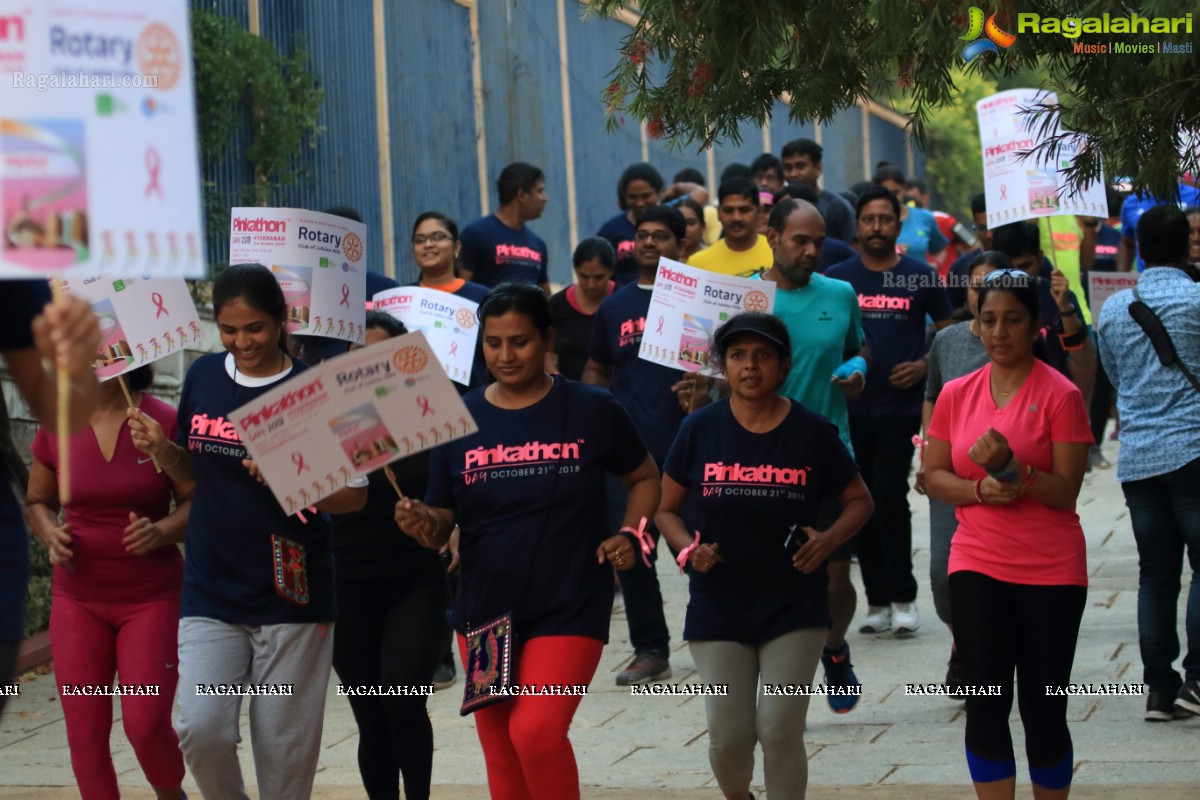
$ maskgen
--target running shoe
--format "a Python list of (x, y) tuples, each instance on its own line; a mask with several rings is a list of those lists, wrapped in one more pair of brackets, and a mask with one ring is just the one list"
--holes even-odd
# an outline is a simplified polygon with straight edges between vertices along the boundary
[(1174, 702), (1176, 711), (1182, 710), (1193, 715), (1200, 715), (1200, 680), (1192, 679), (1186, 681), (1181, 688), (1177, 697)]
[(655, 650), (647, 653), (636, 655), (630, 664), (616, 678), (616, 685), (625, 686), (655, 682), (670, 678), (672, 674), (668, 659)]
[(877, 633), (884, 633), (890, 630), (892, 625), (892, 606), (869, 606), (867, 618), (865, 624), (860, 627), (860, 633), (872, 634)]
[[(848, 689), (862, 686), (857, 678), (850, 660), (850, 648), (845, 641), (839, 651), (833, 652), (827, 648), (823, 648), (821, 659), (825, 674), (824, 681), (826, 686)], [(847, 691), (843, 693), (827, 693), (827, 701), (833, 713), (846, 714), (853, 710), (860, 700), (860, 694)]]
[(919, 629), (919, 619), (916, 601), (909, 603), (896, 603), (893, 607), (892, 629), (895, 636), (900, 637), (910, 636)]
[(1147, 694), (1146, 712), (1144, 717), (1145, 721), (1158, 722), (1169, 721), (1190, 716), (1191, 712), (1178, 704), (1178, 697), (1182, 694), (1163, 690), (1149, 690)]

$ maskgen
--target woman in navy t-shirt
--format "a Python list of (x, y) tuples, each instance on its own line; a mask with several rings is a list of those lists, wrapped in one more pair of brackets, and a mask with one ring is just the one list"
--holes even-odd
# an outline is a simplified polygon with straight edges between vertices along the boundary
[[(836, 547), (856, 533), (873, 511), (871, 497), (833, 422), (778, 394), (790, 367), (791, 344), (785, 324), (769, 314), (745, 313), (724, 324), (714, 334), (714, 362), (730, 382), (731, 396), (686, 417), (664, 465), (662, 501), (655, 521), (670, 545), (680, 551), (679, 564), (691, 566), (690, 593), (684, 635), (704, 684), (727, 685), (727, 695), (706, 695), (710, 763), (720, 788), (728, 797), (746, 796), (752, 776), (755, 742), (763, 744), (766, 788), (772, 800), (803, 798), (808, 781), (803, 736), (810, 687), (830, 623), (825, 562)], [(824, 499), (839, 498), (844, 510), (826, 531), (813, 529)], [(686, 503), (700, 521), (696, 539), (686, 530), (680, 514)], [(756, 697), (760, 678), (764, 697)]]
[[(201, 356), (187, 371), (178, 409), (178, 444), (166, 440), (159, 425), (143, 414), (129, 422), (138, 448), (154, 456), (173, 480), (195, 481), (196, 487), (188, 523), (178, 642), (179, 657), (178, 734), (190, 772), (204, 797), (241, 797), (245, 794), (237, 751), (242, 686), (250, 687), (250, 731), (259, 793), (263, 798), (308, 797), (315, 777), (331, 661), (335, 617), (331, 525), (321, 514), (288, 516), (267, 487), (229, 419), (232, 412), (270, 390), (274, 385), (308, 368), (289, 356), (285, 298), (272, 272), (262, 265), (245, 264), (228, 267), (213, 284), (213, 308), (225, 352)], [(361, 510), (366, 500), (365, 480), (358, 479), (315, 506), (328, 514)]]
[(605, 475), (619, 474), (630, 490), (624, 525), (635, 528), (655, 511), (659, 496), (657, 472), (630, 417), (606, 391), (544, 372), (551, 322), (547, 301), (537, 286), (509, 283), (494, 288), (480, 308), (484, 355), (495, 382), (463, 398), (480, 431), (433, 451), (426, 502), (404, 501), (396, 505), (396, 521), (406, 533), (433, 548), (445, 544), (456, 524), (460, 527), (460, 583), (452, 616), (463, 650), (462, 632), (511, 611), (518, 643), (513, 686), (537, 692), (566, 686), (567, 693), (548, 696), (523, 695), (479, 709), (474, 718), (486, 760), (491, 796), (568, 800), (580, 797), (578, 771), (567, 733), (581, 694), (574, 688), (590, 684), (607, 638), (613, 594), (613, 568), (629, 569), (635, 556), (634, 537), (607, 530)]

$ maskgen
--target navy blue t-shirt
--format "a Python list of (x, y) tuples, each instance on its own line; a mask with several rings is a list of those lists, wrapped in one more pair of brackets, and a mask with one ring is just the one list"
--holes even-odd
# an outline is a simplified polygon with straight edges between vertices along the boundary
[(863, 327), (871, 357), (865, 388), (860, 398), (848, 404), (850, 416), (920, 416), (924, 390), (924, 380), (905, 390), (894, 388), (887, 377), (898, 363), (922, 359), (926, 351), (926, 315), (937, 321), (948, 318), (952, 311), (946, 292), (934, 268), (906, 256), (900, 256), (898, 264), (890, 270), (875, 272), (865, 268), (860, 255), (830, 268), (826, 277), (844, 280), (853, 286), (858, 297)]
[(968, 301), (968, 288), (970, 265), (975, 258), (982, 254), (982, 248), (977, 247), (959, 256), (951, 265), (947, 273), (947, 292), (953, 308), (957, 309), (965, 307)]
[(823, 499), (840, 496), (857, 474), (857, 466), (841, 441), (835, 424), (792, 400), (789, 414), (777, 428), (765, 433), (748, 432), (736, 419), (727, 398), (693, 413), (684, 422), (667, 459), (664, 472), (690, 491), (702, 543), (717, 544), (724, 560), (706, 574), (692, 572), (684, 635), (687, 640), (730, 640), (757, 645), (797, 629), (830, 626), (826, 569), (806, 575), (795, 568), (784, 544), (791, 527), (815, 526)]
[(613, 368), (611, 391), (614, 397), (631, 415), (654, 460), (661, 465), (685, 415), (671, 387), (682, 378), (684, 372), (638, 358), (639, 351), (652, 293), (651, 288), (631, 284), (618, 290), (602, 301), (596, 313), (588, 354), (589, 358), (604, 366)]
[(519, 638), (571, 634), (607, 641), (613, 594), (612, 567), (597, 563), (595, 552), (601, 542), (618, 532), (607, 527), (606, 474), (628, 475), (643, 463), (647, 453), (630, 418), (607, 391), (555, 376), (551, 392), (526, 409), (504, 410), (486, 401), (483, 390), (474, 390), (463, 398), (480, 431), (433, 450), (426, 501), (431, 507), (454, 509), (460, 532), (461, 576), (452, 619), (460, 633), (511, 610)]
[(639, 273), (639, 268), (634, 258), (636, 227), (628, 218), (627, 212), (622, 211), (609, 219), (599, 228), (596, 235), (605, 239), (613, 246), (617, 259), (613, 278), (619, 288), (635, 282)]
[[(0, 459), (0, 642), (16, 641), (22, 639), (24, 623), (23, 611), (29, 572), (27, 535), (20, 508), (11, 490), (13, 477), (5, 464)], [(31, 323), (51, 299), (49, 284), (44, 280), (5, 281), (0, 292), (0, 352), (23, 350), (34, 346)]]
[[(285, 513), (268, 487), (260, 484), (240, 462), (249, 457), (228, 415), (268, 391), (278, 383), (308, 369), (304, 363), (294, 360), (292, 370), (269, 384), (233, 374), (225, 352), (200, 357), (186, 373), (178, 410), (178, 444), (189, 449), (197, 485), (187, 525), (184, 580), (181, 598), (181, 617), (205, 617), (240, 625), (256, 625), (334, 621), (335, 614), (331, 527), (323, 514), (306, 514), (307, 523)], [(275, 564), (277, 543), (281, 560), (296, 570), (302, 559), (308, 602), (286, 582), (277, 588)], [(262, 384), (253, 386), (243, 385), (245, 381)], [(291, 591), (294, 600), (284, 598)]]
[(510, 281), (531, 283), (537, 285), (548, 282), (548, 252), (544, 241), (524, 225), (519, 231), (509, 227), (492, 214), (471, 223), (463, 230), (460, 237), (462, 246), (460, 256), (464, 268), (472, 273), (472, 281), (489, 288)]
[(827, 236), (824, 241), (817, 271), (823, 274), (832, 266), (855, 257), (856, 252), (843, 240)]

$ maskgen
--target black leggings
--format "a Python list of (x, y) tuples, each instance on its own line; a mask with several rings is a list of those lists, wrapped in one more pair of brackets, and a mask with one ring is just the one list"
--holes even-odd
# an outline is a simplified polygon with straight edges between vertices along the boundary
[[(429, 686), (448, 634), (446, 586), (443, 582), (414, 587), (387, 581), (345, 580), (337, 583), (337, 612), (332, 663), (344, 686)], [(370, 800), (398, 800), (400, 779), (403, 775), (405, 800), (429, 800), (432, 765), (433, 734), (424, 696), (352, 696), (348, 697), (359, 731), (358, 763), (364, 787)]]
[(964, 685), (973, 686), (1001, 686), (1000, 697), (967, 697), (966, 745), (973, 754), (995, 762), (1012, 761), (1014, 756), (1009, 724), (1013, 695), (1013, 675), (1016, 670), (1020, 716), (1025, 730), (1027, 759), (1032, 770), (1054, 767), (1071, 753), (1072, 743), (1066, 720), (1067, 696), (1047, 696), (1046, 686), (1065, 686), (1069, 683), (1080, 623), (1086, 599), (1086, 587), (1070, 585), (1041, 586), (1006, 583), (976, 572), (958, 571), (949, 576), (952, 616), (957, 655)]

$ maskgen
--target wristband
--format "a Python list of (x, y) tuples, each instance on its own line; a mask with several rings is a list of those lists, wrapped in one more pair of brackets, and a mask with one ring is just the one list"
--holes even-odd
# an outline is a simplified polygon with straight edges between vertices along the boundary
[(1070, 351), (1081, 350), (1088, 338), (1087, 328), (1081, 324), (1079, 329), (1070, 335), (1059, 333), (1058, 335), (1061, 343), (1064, 349)]
[(681, 576), (684, 571), (684, 567), (687, 563), (692, 552), (697, 549), (700, 543), (700, 533), (696, 530), (693, 542), (682, 550), (679, 554), (676, 559), (679, 569)]
[(834, 371), (833, 376), (840, 380), (844, 380), (848, 379), (856, 372), (863, 376), (864, 380), (868, 369), (866, 360), (861, 356), (854, 356), (843, 363)]
[(647, 524), (647, 518), (643, 516), (637, 529), (628, 526), (620, 528), (619, 533), (631, 535), (636, 542), (635, 549), (640, 549), (644, 565), (648, 568), (652, 566), (648, 556), (653, 550), (653, 542), (649, 534), (644, 531)]
[(1032, 465), (1022, 465), (1020, 471), (1021, 472), (1020, 481), (1022, 488), (1028, 490), (1032, 485), (1036, 477), (1037, 471)]
[(1020, 476), (1022, 467), (1021, 463), (1012, 455), (1010, 450), (1010, 457), (1006, 465), (1000, 470), (987, 470), (989, 475), (1001, 483), (1016, 483)]
[(978, 504), (983, 504), (984, 502), (981, 493), (981, 484), (983, 479), (979, 479), (974, 483), (973, 488), (974, 496)]

